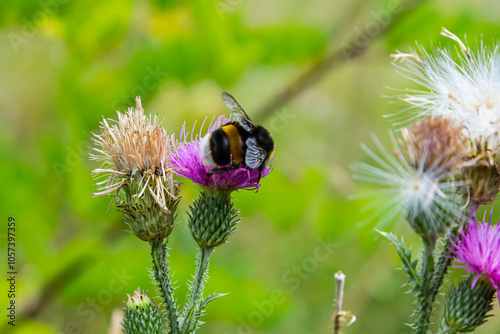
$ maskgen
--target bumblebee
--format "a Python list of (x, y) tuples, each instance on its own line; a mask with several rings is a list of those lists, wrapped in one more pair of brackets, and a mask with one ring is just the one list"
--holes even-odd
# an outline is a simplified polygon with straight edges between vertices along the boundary
[(259, 173), (258, 181), (274, 150), (274, 142), (269, 131), (261, 126), (255, 126), (241, 106), (238, 103), (230, 94), (223, 92), (222, 97), (225, 104), (231, 111), (236, 118), (236, 122), (228, 122), (221, 127), (204, 136), (201, 140), (199, 150), (203, 165), (212, 169), (207, 173), (207, 181), (214, 173), (222, 173), (240, 168), (242, 164), (251, 169), (257, 169)]

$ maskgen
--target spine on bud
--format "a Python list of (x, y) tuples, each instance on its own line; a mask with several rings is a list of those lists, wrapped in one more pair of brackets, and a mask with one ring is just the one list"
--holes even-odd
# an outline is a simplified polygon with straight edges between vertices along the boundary
[(146, 294), (141, 294), (139, 289), (133, 293), (135, 295), (129, 298), (124, 309), (125, 315), (122, 323), (123, 327), (123, 332), (127, 334), (164, 334), (167, 326), (166, 325), (163, 315)]
[(473, 289), (471, 286), (473, 277), (459, 283), (458, 287), (452, 286), (452, 287), (446, 298), (445, 307), (441, 320), (440, 327), (440, 333), (470, 333), (474, 331), (486, 321), (487, 317), (489, 317), (488, 312), (492, 310), (492, 301), (495, 294), (495, 290), (491, 283), (487, 280), (480, 278)]
[[(132, 177), (123, 188), (124, 197), (120, 198), (118, 205), (120, 211), (124, 213), (124, 219), (133, 234), (142, 240), (150, 242), (156, 240), (162, 240), (168, 237), (171, 233), (174, 227), (175, 213), (179, 200), (179, 190), (176, 186), (176, 199), (172, 198), (169, 203), (168, 213), (159, 206), (156, 200), (147, 188), (143, 189), (145, 185), (141, 183), (144, 177), (137, 179)], [(143, 196), (137, 196), (141, 191), (143, 191)]]
[(475, 166), (465, 171), (463, 178), (470, 181), (469, 185), (470, 199), (476, 203), (483, 205), (486, 205), (494, 202), (497, 198), (500, 187), (500, 175), (499, 168), (495, 166)]
[(192, 235), (195, 240), (201, 247), (208, 248), (216, 247), (226, 242), (229, 236), (234, 232), (239, 221), (238, 212), (233, 206), (229, 193), (216, 191), (205, 190), (201, 194), (199, 199), (195, 201), (190, 208), (188, 224)]

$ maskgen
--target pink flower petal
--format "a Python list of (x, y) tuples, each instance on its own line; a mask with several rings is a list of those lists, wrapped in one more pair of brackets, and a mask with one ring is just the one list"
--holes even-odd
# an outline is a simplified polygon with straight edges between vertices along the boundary
[(477, 222), (474, 215), (470, 221), (464, 233), (461, 234), (460, 238), (456, 243), (452, 241), (452, 247), (451, 251), (455, 256), (455, 261), (464, 265), (454, 265), (454, 267), (467, 269), (472, 274), (476, 275), (473, 283), (473, 287), (481, 275), (488, 278), (494, 287), (499, 291), (500, 283), (500, 225), (491, 226), (491, 215), (488, 223), (485, 216), (482, 222)]

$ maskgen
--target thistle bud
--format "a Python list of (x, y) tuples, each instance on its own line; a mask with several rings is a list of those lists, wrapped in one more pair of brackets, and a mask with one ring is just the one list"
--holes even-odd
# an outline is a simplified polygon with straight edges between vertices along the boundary
[(204, 190), (201, 194), (198, 200), (196, 200), (190, 208), (188, 224), (193, 237), (198, 244), (203, 247), (210, 248), (218, 246), (226, 242), (228, 238), (234, 231), (239, 220), (238, 216), (238, 212), (233, 206), (229, 192)]
[(117, 206), (120, 211), (124, 213), (124, 220), (132, 233), (142, 240), (150, 242), (150, 241), (159, 240), (166, 238), (170, 235), (175, 225), (176, 210), (180, 199), (179, 192), (181, 191), (177, 183), (175, 186), (173, 197), (168, 201), (169, 212), (164, 212), (158, 205), (153, 194), (147, 192), (142, 196), (136, 196), (140, 183), (137, 179), (131, 179), (123, 190), (124, 196), (119, 199)]
[[(421, 211), (423, 212), (409, 211), (406, 212), (405, 218), (416, 233), (425, 240), (434, 242), (441, 236), (445, 234), (451, 227), (456, 225), (456, 217), (460, 214), (461, 206), (465, 202), (466, 194), (466, 190), (454, 185), (450, 182), (449, 187), (437, 188), (437, 184), (427, 184), (432, 188), (426, 192), (434, 196), (433, 211)], [(453, 205), (448, 204), (453, 202)]]
[(472, 289), (473, 277), (459, 283), (458, 288), (453, 285), (446, 298), (445, 306), (441, 320), (440, 327), (440, 333), (468, 333), (472, 332), (485, 322), (488, 316), (488, 312), (492, 310), (492, 301), (496, 290), (488, 279), (479, 279)]
[(138, 290), (134, 292), (134, 296), (128, 296), (128, 300), (124, 309), (125, 313), (125, 316), (122, 323), (124, 332), (128, 334), (164, 334), (167, 326), (165, 320), (158, 307), (156, 307), (147, 295), (147, 293), (141, 294), (139, 287)]
[(134, 291), (134, 294), (131, 298), (131, 296), (127, 294), (128, 298), (127, 302), (126, 303), (127, 308), (132, 309), (139, 308), (143, 308), (151, 304), (151, 301), (146, 292), (142, 294), (141, 293), (140, 288), (137, 289), (139, 290)]

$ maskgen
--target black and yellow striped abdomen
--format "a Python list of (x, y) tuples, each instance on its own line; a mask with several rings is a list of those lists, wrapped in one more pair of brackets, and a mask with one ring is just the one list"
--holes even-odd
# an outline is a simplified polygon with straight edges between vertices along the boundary
[(241, 131), (236, 124), (230, 123), (212, 132), (210, 139), (210, 148), (213, 160), (219, 166), (238, 165), (244, 162), (245, 153), (243, 145), (244, 141)]

